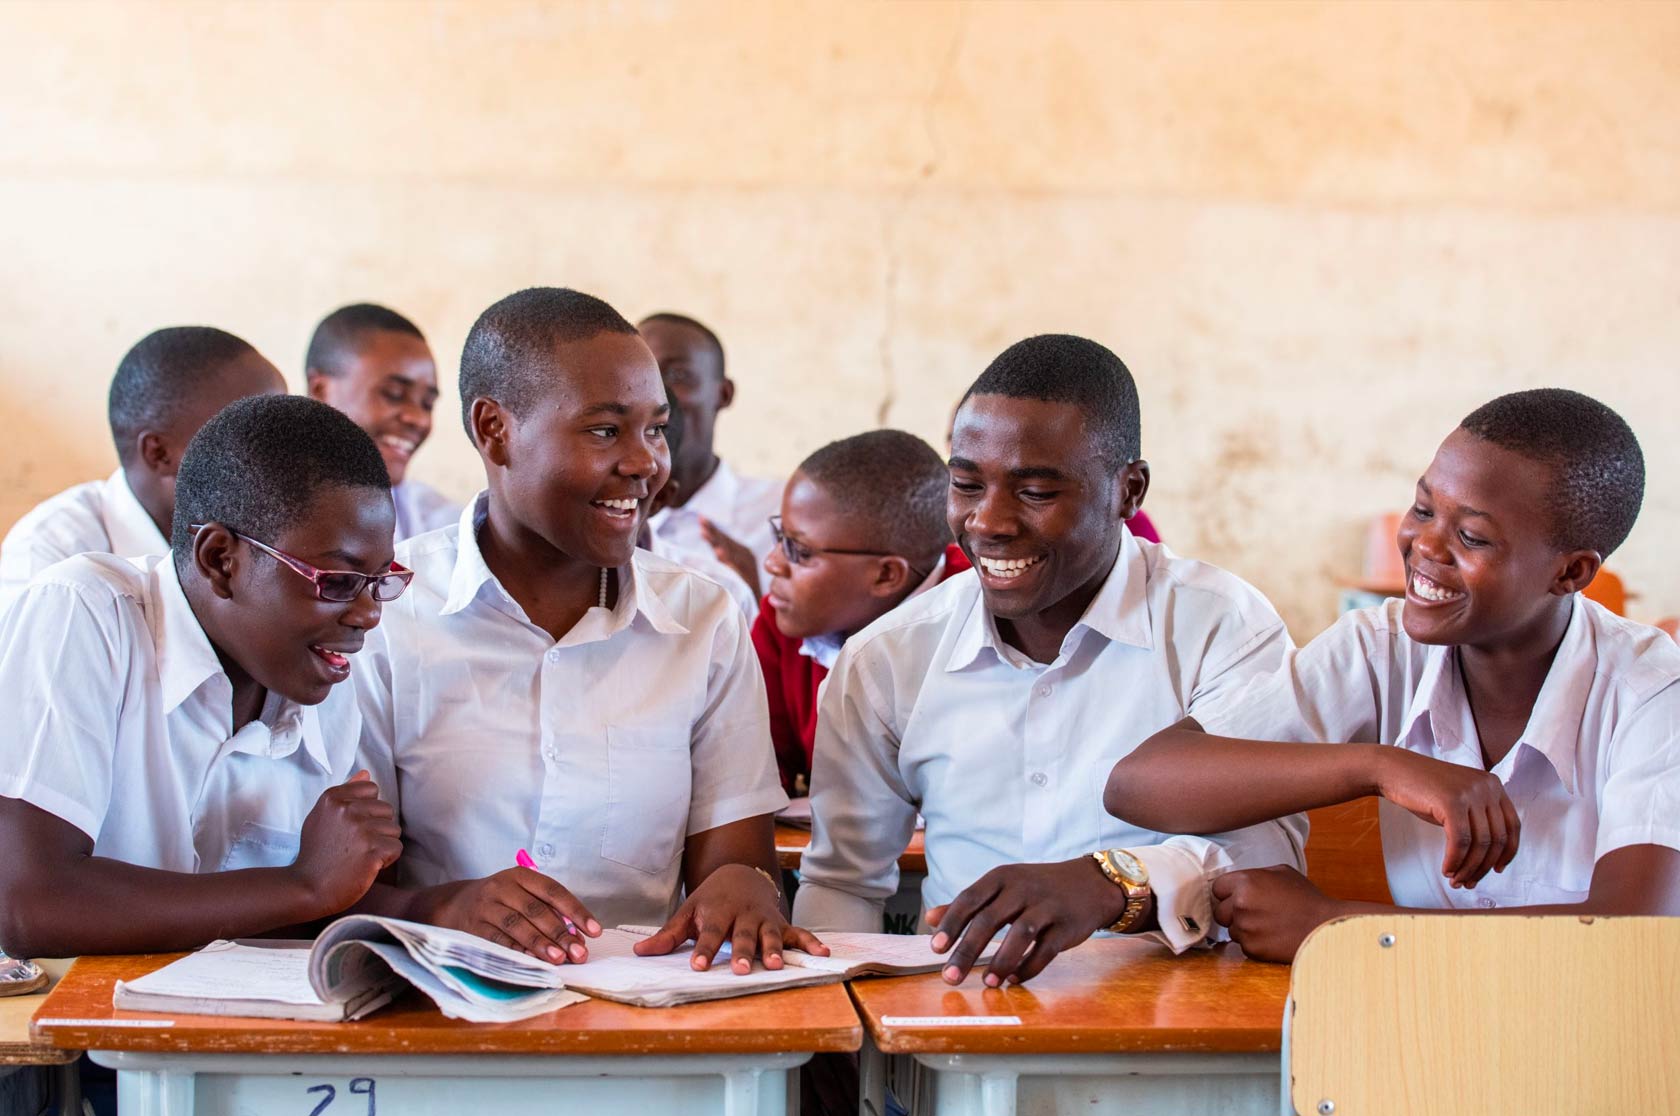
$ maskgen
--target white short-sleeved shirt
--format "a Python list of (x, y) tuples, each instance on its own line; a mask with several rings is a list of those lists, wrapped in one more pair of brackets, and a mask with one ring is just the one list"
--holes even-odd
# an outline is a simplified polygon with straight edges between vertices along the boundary
[(576, 893), (605, 925), (662, 922), (674, 908), (681, 885), (681, 858), (687, 835), (779, 810), (785, 803), (771, 747), (764, 684), (740, 610), (713, 581), (639, 549), (624, 569), (616, 608), (593, 609), (557, 642), (530, 621), (488, 568), (476, 543), (486, 504), (482, 494), (453, 527), (399, 546), (398, 559), (417, 574), (407, 594), (387, 606), (355, 676), (364, 715), (363, 760), (400, 806), (405, 846), (400, 880), (411, 887), (483, 877), (512, 866), (517, 849), (527, 848), (542, 870)]
[(13, 729), (0, 738), (0, 795), (24, 800), (74, 825), (94, 840), (93, 854), (147, 867), (188, 873), (289, 865), (296, 857), (301, 824), (325, 789), (349, 777), (359, 734), (354, 694), (337, 687), (320, 706), (302, 706), (271, 693), (258, 720), (232, 731), (232, 685), (184, 595), (168, 555), (129, 560), (107, 555), (82, 555), (53, 566), (34, 580), (0, 621), (0, 700)]
[(704, 555), (691, 551), (679, 554), (667, 544), (657, 537), (652, 537), (650, 551), (656, 556), (693, 569), (718, 583), (743, 612), (749, 630), (758, 613), (760, 600), (735, 570), (719, 561), (709, 549)]
[(761, 565), (774, 543), (768, 520), (780, 510), (784, 482), (738, 475), (726, 461), (720, 460), (711, 477), (679, 508), (664, 508), (649, 519), (649, 531), (655, 542), (655, 551), (682, 562), (716, 560), (714, 552), (701, 531), (700, 518), (708, 519), (750, 550)]
[(35, 575), (66, 558), (83, 553), (110, 553), (124, 558), (167, 553), (170, 544), (130, 489), (121, 468), (106, 479), (79, 484), (42, 502), (16, 522), (0, 545), (0, 608), (18, 595)]
[[(1441, 871), (1445, 831), (1384, 800), (1379, 808), (1389, 888), (1398, 906), (1475, 908), (1578, 903), (1587, 898), (1595, 863), (1607, 853), (1635, 843), (1680, 848), (1680, 648), (1664, 632), (1625, 620), (1577, 594), (1568, 627), (1519, 742), (1493, 769), (1522, 819), (1519, 852), (1503, 873), (1486, 875), (1474, 889), (1451, 889)], [(1402, 600), (1397, 600), (1347, 614), (1310, 644), (1290, 655), (1280, 671), (1195, 714), (1207, 732), (1231, 737), (1303, 742), (1382, 743), (1483, 770), (1479, 738), (1462, 683), (1456, 648), (1418, 644), (1404, 632)]]
[(1286, 628), (1265, 598), (1237, 577), (1126, 533), (1112, 571), (1051, 664), (1039, 664), (1000, 640), (976, 574), (966, 570), (894, 610), (845, 642), (820, 700), (811, 788), (814, 834), (803, 860), (795, 921), (820, 929), (878, 929), (878, 906), (898, 885), (896, 860), (911, 834), (917, 810), (926, 818), (924, 907), (947, 903), (988, 870), (1009, 863), (1062, 861), (1103, 848), (1131, 848), (1149, 868), (1163, 934), (1176, 950), (1190, 947), (1215, 931), (1207, 882), (1230, 868), (1302, 863), (1305, 823), (1298, 817), (1209, 838), (1164, 834), (1128, 825), (1105, 812), (1101, 796), (1110, 770), (1143, 740), (1257, 674), (1275, 669), (1290, 643)]
[(424, 533), (449, 526), (457, 521), (462, 506), (450, 500), (434, 488), (419, 481), (406, 480), (391, 489), (396, 512), (395, 541), (399, 542)]

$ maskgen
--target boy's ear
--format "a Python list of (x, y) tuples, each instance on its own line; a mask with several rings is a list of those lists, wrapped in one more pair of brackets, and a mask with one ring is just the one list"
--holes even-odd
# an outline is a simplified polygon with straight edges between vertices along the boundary
[(136, 448), (139, 462), (150, 472), (165, 476), (172, 476), (178, 468), (178, 461), (174, 460), (174, 455), (165, 436), (155, 431), (143, 431), (136, 440)]
[(1576, 550), (1563, 555), (1559, 573), (1550, 590), (1553, 595), (1564, 596), (1584, 590), (1592, 581), (1602, 566), (1602, 557), (1594, 550)]
[(893, 555), (880, 558), (876, 569), (876, 575), (870, 587), (871, 596), (880, 599), (891, 598), (914, 589), (916, 582), (915, 571), (907, 560), (901, 556)]
[(223, 599), (232, 599), (231, 583), (241, 557), (238, 541), (231, 531), (221, 523), (210, 523), (199, 529), (191, 542), (193, 565), (208, 583), (213, 593)]
[(732, 380), (726, 377), (721, 380), (719, 387), (719, 399), (718, 406), (719, 410), (729, 407), (732, 403), (735, 391), (735, 386)]
[(321, 402), (326, 402), (328, 393), (327, 377), (310, 368), (306, 373), (306, 394), (309, 398)]
[(1121, 520), (1129, 520), (1135, 516), (1142, 506), (1150, 484), (1150, 469), (1147, 461), (1140, 458), (1121, 469), (1118, 479), (1118, 484), (1120, 508), (1119, 512)]
[(510, 431), (510, 417), (499, 403), (489, 398), (479, 397), (473, 400), (469, 414), (473, 441), (482, 456), (491, 463), (505, 468), (509, 464), (508, 439)]

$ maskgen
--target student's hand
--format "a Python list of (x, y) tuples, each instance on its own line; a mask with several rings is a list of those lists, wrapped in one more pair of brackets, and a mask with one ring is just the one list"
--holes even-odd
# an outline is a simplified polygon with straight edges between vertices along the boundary
[(352, 906), (368, 892), (381, 870), (396, 862), (402, 853), (401, 834), (393, 806), (379, 798), (377, 787), (364, 769), (343, 784), (327, 788), (305, 819), (300, 830), (299, 851), (291, 869), (300, 878), (322, 915), (335, 914)]
[(1007, 865), (992, 869), (945, 906), (929, 909), (927, 918), (938, 930), (930, 945), (939, 954), (956, 945), (942, 974), (947, 983), (960, 984), (1000, 928), (1007, 924), (1011, 928), (987, 968), (985, 983), (995, 988), (1008, 979), (1020, 984), (1038, 974), (1060, 952), (1082, 943), (1095, 932), (1120, 920), (1128, 900), (1123, 890), (1110, 881), (1090, 856), (1055, 863)]
[(1441, 870), (1455, 888), (1473, 888), (1489, 870), (1502, 872), (1518, 852), (1521, 820), (1498, 778), (1485, 771), (1420, 755), (1395, 747), (1380, 749), (1377, 774), (1377, 790), (1384, 798), (1445, 829), (1445, 852)]
[(554, 964), (586, 962), (588, 954), (583, 936), (600, 937), (602, 927), (580, 900), (553, 879), (531, 868), (513, 867), (484, 878), (451, 884), (433, 890), (421, 921), (471, 933)]
[(696, 942), (690, 965), (697, 970), (706, 970), (726, 939), (731, 943), (733, 973), (749, 974), (754, 957), (762, 957), (765, 969), (775, 970), (783, 967), (782, 950), (787, 947), (826, 957), (829, 949), (807, 930), (790, 924), (782, 911), (779, 892), (773, 883), (757, 870), (739, 863), (719, 866), (698, 887), (657, 933), (633, 946), (635, 953), (645, 956), (669, 954), (691, 938)]
[(1246, 956), (1258, 960), (1290, 963), (1305, 937), (1321, 923), (1344, 913), (1347, 905), (1328, 897), (1295, 868), (1278, 865), (1266, 868), (1232, 871), (1213, 879), (1211, 887), (1216, 922), (1226, 927)]
[(701, 516), (700, 525), (703, 536), (719, 560), (740, 575), (756, 597), (763, 594), (759, 579), (759, 563), (752, 551), (729, 535), (707, 518)]

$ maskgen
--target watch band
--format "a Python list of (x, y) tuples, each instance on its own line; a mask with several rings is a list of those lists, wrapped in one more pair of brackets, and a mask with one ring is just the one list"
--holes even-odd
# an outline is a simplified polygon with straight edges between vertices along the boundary
[(1127, 902), (1120, 918), (1107, 928), (1109, 932), (1119, 934), (1131, 933), (1142, 922), (1153, 893), (1146, 876), (1144, 882), (1137, 882), (1127, 878), (1115, 862), (1111, 850), (1101, 850), (1091, 854), (1106, 877), (1125, 893)]

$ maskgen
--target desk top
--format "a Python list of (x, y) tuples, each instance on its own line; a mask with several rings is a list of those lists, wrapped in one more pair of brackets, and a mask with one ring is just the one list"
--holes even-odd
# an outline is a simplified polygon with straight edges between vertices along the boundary
[[(811, 843), (812, 835), (810, 829), (779, 824), (775, 825), (775, 844), (780, 866), (785, 869), (798, 869), (804, 849)], [(924, 831), (918, 829), (913, 835), (907, 847), (898, 862), (901, 871), (926, 874)]]
[[(447, 1019), (416, 992), (358, 1022), (330, 1023), (119, 1011), (111, 1005), (116, 980), (132, 980), (184, 955), (170, 954), (80, 958), (36, 1014), (36, 1019), (75, 1020), (46, 1030), (45, 1039), (56, 1047), (164, 1053), (433, 1054), (593, 1055), (610, 1054), (721, 1054), (787, 1052), (852, 1052), (861, 1046), (861, 1028), (842, 984), (808, 987), (679, 1007), (650, 1009), (592, 1000), (515, 1023), (481, 1024)], [(170, 1027), (123, 1026), (121, 1020), (172, 1020)]]
[[(947, 986), (938, 974), (853, 981), (849, 987), (865, 1026), (879, 1047), (889, 1053), (1040, 1054), (1092, 1053), (1271, 1052), (1280, 1050), (1282, 1017), (1289, 992), (1290, 968), (1247, 960), (1231, 945), (1174, 956), (1165, 946), (1119, 938), (1094, 939), (1056, 958), (1045, 971), (1024, 985), (989, 990), (974, 973), (960, 987)], [(1020, 1026), (910, 1026), (885, 1024), (885, 1017), (948, 1017), (953, 1016), (1019, 1016)]]

